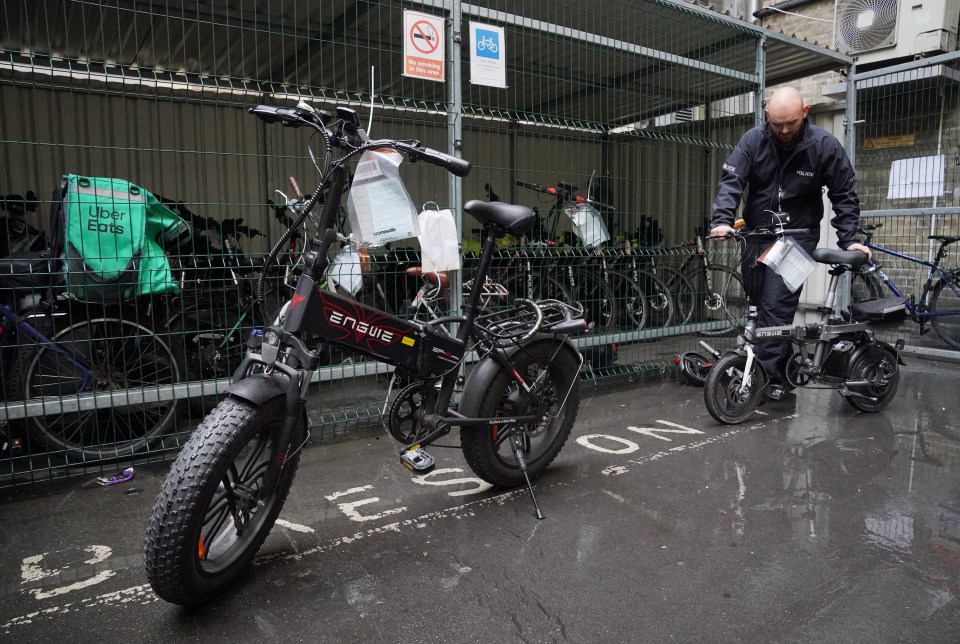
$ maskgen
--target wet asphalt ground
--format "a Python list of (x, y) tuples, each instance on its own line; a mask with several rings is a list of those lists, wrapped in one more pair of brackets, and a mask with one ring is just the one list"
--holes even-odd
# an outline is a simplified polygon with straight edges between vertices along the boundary
[(736, 427), (718, 426), (705, 411), (701, 390), (669, 381), (586, 392), (571, 439), (535, 488), (547, 519), (537, 521), (527, 490), (488, 490), (472, 477), (457, 449), (434, 449), (439, 468), (417, 480), (397, 463), (395, 444), (381, 431), (308, 447), (283, 514), (250, 570), (227, 594), (200, 608), (187, 610), (159, 601), (146, 583), (142, 562), (144, 526), (165, 472), (164, 464), (138, 466), (132, 482), (108, 487), (74, 481), (17, 488), (0, 502), (0, 641), (19, 642), (389, 642), (960, 642), (960, 419), (957, 415), (958, 366), (914, 359), (903, 371), (899, 395), (884, 413), (859, 414), (831, 390), (804, 390), (782, 402), (765, 404), (751, 421)]

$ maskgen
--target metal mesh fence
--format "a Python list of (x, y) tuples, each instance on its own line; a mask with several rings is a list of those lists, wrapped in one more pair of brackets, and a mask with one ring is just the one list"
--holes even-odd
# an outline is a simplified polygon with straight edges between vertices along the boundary
[(960, 268), (956, 242), (960, 232), (960, 54), (956, 53), (857, 76), (857, 146), (855, 151), (864, 226), (872, 230), (872, 242), (885, 250), (874, 249), (874, 258), (880, 267), (853, 278), (853, 298), (908, 296), (908, 320), (882, 332), (887, 339), (904, 338), (908, 345), (928, 354), (960, 349), (960, 290), (957, 273)]
[[(578, 340), (587, 358), (586, 377), (598, 382), (664, 370), (678, 352), (695, 349), (698, 336), (723, 330), (728, 322), (710, 293), (728, 278), (733, 259), (726, 250), (702, 242), (721, 164), (741, 133), (756, 122), (764, 83), (765, 37), (748, 25), (672, 2), (494, 0), (472, 3), (341, 0), (319, 3), (212, 3), (202, 0), (169, 3), (59, 0), (9, 1), (0, 22), (0, 194), (21, 195), (4, 201), (7, 251), (41, 250), (59, 229), (48, 213), (63, 200), (54, 190), (64, 174), (121, 178), (154, 194), (187, 223), (193, 235), (163, 244), (173, 287), (154, 293), (121, 292), (98, 300), (69, 299), (55, 257), (10, 264), (4, 321), (5, 438), (9, 447), (0, 464), (0, 485), (84, 469), (113, 469), (136, 458), (164, 458), (178, 448), (228, 383), (250, 329), (261, 325), (285, 301), (307, 238), (298, 238), (280, 253), (280, 265), (263, 269), (259, 261), (284, 231), (283, 195), (290, 175), (310, 188), (316, 173), (305, 138), (287, 129), (263, 127), (245, 111), (257, 103), (291, 105), (300, 98), (323, 110), (348, 105), (370, 119), (372, 134), (419, 140), (432, 148), (459, 152), (474, 164), (470, 176), (455, 182), (425, 164), (403, 164), (403, 179), (417, 209), (430, 201), (456, 212), (466, 256), (462, 280), (470, 278), (483, 231), (459, 209), (467, 199), (499, 199), (535, 208), (541, 222), (534, 234), (499, 248), (494, 270), (507, 298), (549, 288), (585, 308), (592, 330)], [(327, 348), (309, 403), (310, 422), (316, 437), (333, 438), (378, 421), (390, 394), (390, 367)], [(415, 238), (372, 250), (368, 261), (344, 257), (345, 273), (326, 285), (397, 315), (411, 315), (424, 282), (406, 271), (420, 262)], [(441, 83), (414, 77), (403, 66), (406, 8), (444, 19), (447, 79)], [(502, 28), (503, 86), (475, 76), (475, 26)], [(602, 244), (573, 223), (590, 214), (607, 234)], [(448, 311), (463, 287), (457, 282), (430, 302)], [(265, 269), (266, 313), (255, 304), (254, 285)], [(25, 270), (57, 279), (16, 284)], [(584, 213), (577, 197), (596, 201), (595, 213)], [(789, 68), (792, 58), (770, 62)]]

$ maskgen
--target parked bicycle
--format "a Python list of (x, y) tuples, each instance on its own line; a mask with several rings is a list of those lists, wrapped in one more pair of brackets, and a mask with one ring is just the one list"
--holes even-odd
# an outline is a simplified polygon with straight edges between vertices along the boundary
[(912, 320), (918, 324), (921, 335), (929, 331), (928, 323), (951, 348), (960, 349), (960, 269), (943, 269), (940, 264), (948, 254), (948, 246), (960, 241), (960, 236), (931, 235), (927, 238), (941, 243), (932, 262), (890, 249), (872, 241), (873, 234), (884, 225), (880, 223), (858, 228), (864, 239), (862, 243), (872, 249), (917, 264), (930, 267), (918, 298), (914, 295), (906, 296), (885, 272), (879, 262), (873, 259), (851, 274), (851, 295), (855, 303), (884, 297), (885, 286), (894, 297), (905, 298), (907, 312)]
[(587, 320), (599, 330), (612, 331), (619, 325), (629, 329), (640, 329), (646, 326), (661, 326), (669, 321), (672, 311), (671, 302), (658, 300), (653, 306), (662, 303), (662, 307), (652, 311), (643, 287), (626, 274), (614, 270), (606, 255), (598, 249), (592, 248), (585, 251), (569, 248), (563, 252), (557, 245), (559, 217), (570, 207), (577, 208), (612, 210), (611, 206), (577, 194), (577, 187), (562, 181), (552, 188), (521, 180), (516, 180), (517, 185), (548, 196), (552, 203), (546, 219), (533, 243), (533, 251), (527, 249), (522, 274), (502, 280), (504, 285), (511, 293), (523, 292), (521, 287), (526, 284), (528, 292), (533, 288), (556, 288), (554, 281), (563, 289), (563, 295), (584, 308)]
[[(794, 351), (786, 367), (787, 384), (792, 388), (809, 386), (813, 387), (836, 388), (851, 406), (865, 412), (879, 411), (889, 404), (896, 394), (900, 376), (899, 368), (902, 339), (893, 345), (876, 339), (868, 321), (875, 323), (894, 321), (903, 315), (902, 302), (877, 300), (873, 305), (851, 306), (852, 321), (835, 317), (833, 311), (840, 275), (867, 262), (867, 255), (859, 251), (816, 249), (812, 255), (814, 261), (830, 265), (830, 281), (819, 322), (794, 326), (758, 327), (758, 312), (753, 300), (753, 286), (748, 283), (747, 294), (750, 299), (746, 321), (742, 334), (744, 343), (715, 362), (707, 375), (704, 387), (705, 404), (712, 417), (721, 423), (736, 424), (745, 421), (753, 414), (768, 386), (768, 377), (755, 352), (755, 345), (766, 342), (787, 342), (793, 345)], [(776, 228), (731, 234), (742, 252), (747, 238), (775, 241), (785, 236), (809, 234), (809, 230)]]
[[(747, 300), (742, 277), (736, 269), (710, 261), (703, 235), (697, 234), (695, 238), (686, 244), (694, 249), (684, 260), (677, 270), (681, 275), (685, 276), (695, 295), (693, 313), (689, 319), (693, 322), (714, 322), (710, 327), (698, 332), (705, 336), (723, 336), (737, 333), (744, 325), (747, 312)], [(668, 276), (665, 281), (670, 292), (685, 292), (687, 286)]]
[(157, 395), (160, 389), (180, 381), (177, 361), (168, 344), (149, 327), (135, 321), (141, 317), (137, 302), (113, 307), (55, 297), (59, 269), (48, 253), (23, 255), (0, 260), (0, 337), (6, 362), (4, 375), (8, 414), (21, 407), (26, 413), (27, 431), (54, 455), (69, 460), (105, 459), (129, 456), (146, 450), (175, 420), (177, 401)]
[[(320, 364), (320, 352), (307, 340), (314, 337), (411, 371), (417, 381), (399, 393), (387, 422), (405, 427), (400, 462), (413, 472), (427, 473), (436, 463), (423, 448), (459, 426), (464, 459), (479, 477), (495, 485), (514, 486), (526, 483), (541, 518), (531, 484), (555, 458), (568, 438), (579, 404), (579, 373), (583, 360), (568, 335), (586, 327), (578, 312), (561, 302), (520, 300), (510, 310), (479, 313), (480, 289), (472, 290), (461, 314), (425, 323), (404, 320), (319, 288), (324, 278), (330, 246), (335, 243), (334, 219), (354, 160), (367, 149), (388, 148), (464, 177), (471, 164), (423, 146), (417, 141), (369, 140), (354, 110), (338, 108), (336, 117), (302, 103), (295, 108), (257, 106), (250, 111), (265, 122), (310, 129), (324, 141), (327, 164), (296, 222), (276, 242), (268, 257), (269, 264), (315, 206), (323, 202), (319, 232), (311, 241), (284, 324), (251, 334), (248, 352), (226, 397), (203, 421), (182, 450), (163, 483), (147, 527), (145, 560), (148, 579), (159, 597), (178, 604), (198, 604), (220, 593), (249, 563), (274, 524), (292, 484), (307, 433), (305, 403), (312, 371)], [(475, 277), (482, 281), (487, 275), (498, 238), (505, 234), (523, 235), (534, 225), (534, 212), (522, 206), (470, 201), (463, 208), (488, 230)], [(466, 377), (458, 404), (453, 402), (468, 344), (482, 358)], [(453, 337), (436, 331), (442, 323), (457, 327)]]

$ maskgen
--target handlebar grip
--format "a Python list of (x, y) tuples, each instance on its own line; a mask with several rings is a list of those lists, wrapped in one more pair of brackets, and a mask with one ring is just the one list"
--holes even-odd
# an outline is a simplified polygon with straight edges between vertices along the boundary
[(611, 211), (615, 210), (613, 206), (598, 201), (591, 198), (587, 198), (578, 196), (573, 200), (579, 203), (586, 203), (592, 205), (598, 209)]
[(458, 177), (464, 177), (469, 174), (471, 167), (471, 163), (467, 160), (452, 156), (431, 148), (424, 147), (417, 150), (418, 154), (428, 162), (443, 168)]
[(541, 192), (546, 191), (543, 187), (538, 184), (525, 181), (524, 180), (516, 179), (514, 183), (518, 186), (526, 188)]
[(288, 182), (294, 195), (298, 199), (303, 199), (303, 195), (301, 190), (296, 180), (293, 176), (288, 176)]
[(265, 105), (259, 105), (248, 110), (248, 111), (267, 123), (280, 123), (287, 126), (301, 125), (303, 122), (301, 115), (294, 109), (277, 107)]

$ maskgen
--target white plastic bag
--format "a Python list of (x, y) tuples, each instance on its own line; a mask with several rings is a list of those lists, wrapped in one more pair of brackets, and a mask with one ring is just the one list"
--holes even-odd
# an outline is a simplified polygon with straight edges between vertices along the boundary
[(327, 274), (328, 279), (332, 282), (329, 286), (331, 291), (335, 291), (334, 284), (338, 285), (353, 296), (359, 292), (362, 286), (361, 258), (357, 249), (348, 244), (341, 247), (328, 267)]
[(589, 249), (595, 248), (610, 239), (609, 233), (603, 220), (596, 208), (589, 204), (581, 202), (564, 208), (564, 212), (571, 220), (574, 234), (580, 239), (584, 248)]
[(418, 237), (421, 248), (421, 263), (424, 272), (433, 272), (459, 270), (461, 266), (461, 259), (456, 225), (452, 212), (448, 209), (428, 209), (425, 204), (424, 210), (419, 214), (418, 221), (420, 232)]
[(415, 205), (406, 190), (399, 174), (399, 166), (404, 157), (399, 153), (388, 149), (364, 152), (356, 168), (347, 203), (347, 211), (352, 232), (359, 242), (375, 246), (381, 246), (388, 242), (416, 237), (419, 233)]

